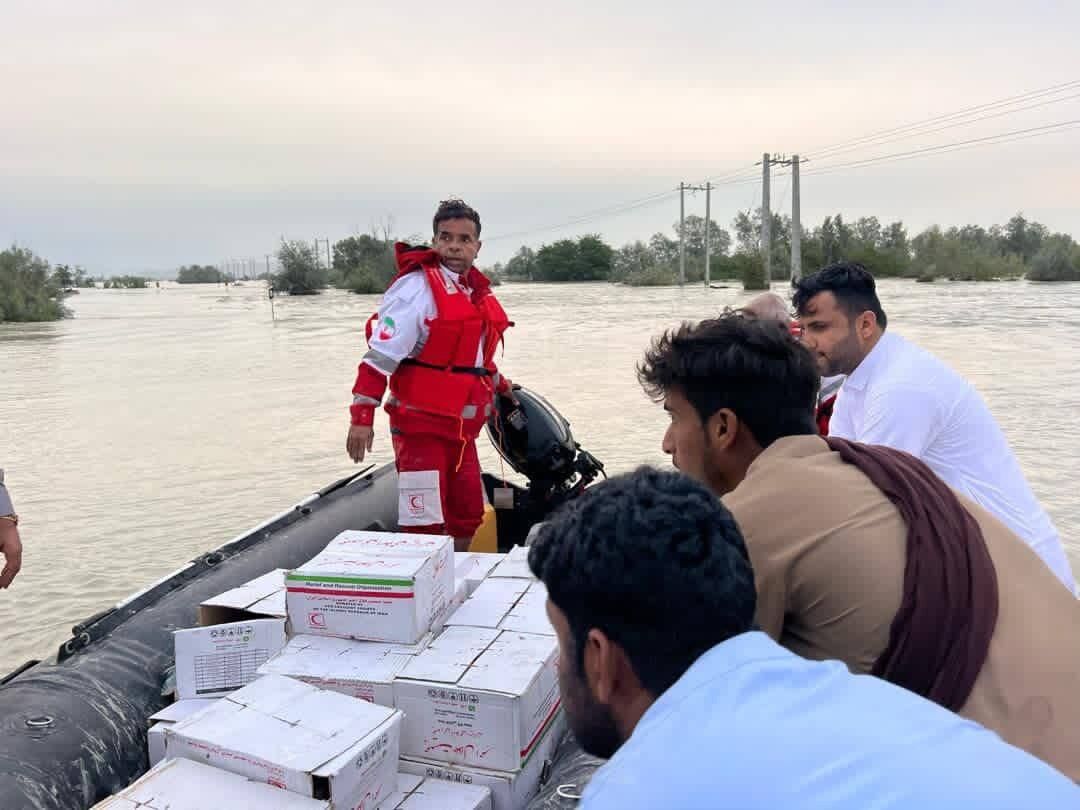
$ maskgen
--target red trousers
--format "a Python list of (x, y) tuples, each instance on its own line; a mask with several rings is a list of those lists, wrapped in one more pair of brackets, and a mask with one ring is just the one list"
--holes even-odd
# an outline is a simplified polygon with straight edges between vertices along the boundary
[(482, 522), (484, 509), (481, 471), (474, 439), (448, 439), (423, 433), (414, 434), (395, 432), (392, 437), (398, 475), (399, 505), (399, 531), (413, 533), (446, 534), (456, 538), (472, 537)]

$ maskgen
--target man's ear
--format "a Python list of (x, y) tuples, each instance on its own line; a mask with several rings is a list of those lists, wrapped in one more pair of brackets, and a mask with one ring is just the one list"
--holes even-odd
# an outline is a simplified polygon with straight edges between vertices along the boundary
[(725, 408), (719, 410), (710, 417), (705, 427), (709, 443), (713, 446), (725, 450), (730, 449), (736, 439), (740, 422), (734, 411)]
[(876, 315), (868, 310), (861, 313), (856, 320), (856, 329), (859, 336), (865, 340), (872, 337), (876, 326), (878, 325)]
[(585, 681), (594, 700), (603, 705), (610, 705), (621, 687), (625, 687), (625, 668), (629, 663), (624, 651), (601, 630), (594, 628), (588, 632), (585, 643), (583, 665)]

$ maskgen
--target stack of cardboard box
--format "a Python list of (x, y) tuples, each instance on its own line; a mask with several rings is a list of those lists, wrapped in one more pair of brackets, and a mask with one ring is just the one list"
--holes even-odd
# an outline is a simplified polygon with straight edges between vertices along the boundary
[[(523, 549), (509, 554), (454, 554), (451, 537), (349, 530), (334, 538), (320, 554), (292, 571), (276, 571), (204, 603), (199, 610), (200, 627), (176, 632), (178, 702), (155, 715), (150, 733), (152, 763), (162, 761), (131, 789), (167, 794), (180, 757), (230, 774), (232, 792), (272, 785), (296, 796), (296, 807), (485, 810), (517, 810), (534, 794), (563, 725), (555, 666), (558, 646), (545, 612), (546, 592), (529, 572)], [(233, 800), (211, 806), (242, 806)]]

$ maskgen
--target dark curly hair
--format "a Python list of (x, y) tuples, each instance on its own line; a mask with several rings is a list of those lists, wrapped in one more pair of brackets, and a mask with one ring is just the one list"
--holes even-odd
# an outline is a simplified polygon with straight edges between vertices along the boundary
[(704, 423), (720, 409), (731, 409), (763, 448), (784, 436), (817, 434), (814, 417), (820, 378), (814, 359), (785, 326), (774, 321), (749, 318), (730, 310), (716, 318), (705, 320), (697, 324), (685, 323), (654, 340), (637, 370), (639, 380), (649, 395), (659, 401), (672, 389), (677, 389), (693, 406)]
[(439, 224), (444, 221), (454, 219), (468, 219), (474, 222), (476, 229), (476, 236), (479, 237), (481, 232), (481, 224), (479, 215), (475, 210), (460, 199), (453, 198), (441, 201), (433, 218), (433, 236), (437, 235)]
[(680, 474), (641, 466), (635, 472), (607, 479), (560, 509), (542, 526), (527, 556), (532, 571), (546, 586), (551, 600), (566, 616), (574, 638), (578, 668), (583, 668), (584, 642), (590, 629), (598, 628), (624, 649), (642, 685), (657, 696), (674, 684), (699, 656), (720, 642), (751, 629), (757, 604), (753, 573), (743, 538), (732, 515), (706, 487)]
[(871, 273), (859, 262), (838, 262), (824, 267), (812, 274), (792, 281), (792, 304), (797, 314), (802, 316), (809, 301), (822, 292), (831, 292), (851, 320), (864, 312), (869, 311), (875, 315), (878, 325), (884, 330), (887, 325), (887, 318), (876, 292), (876, 283)]

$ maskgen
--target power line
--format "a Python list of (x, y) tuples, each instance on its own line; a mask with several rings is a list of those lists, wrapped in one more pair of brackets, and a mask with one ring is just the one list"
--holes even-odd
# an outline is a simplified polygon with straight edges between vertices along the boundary
[(1072, 95), (1059, 98), (1046, 100), (1033, 104), (1017, 108), (1004, 110), (964, 120), (957, 121), (928, 129), (920, 129), (880, 140), (869, 140), (865, 143), (835, 149), (827, 154), (817, 153), (815, 159), (819, 160), (832, 158), (838, 155), (856, 151), (873, 146), (880, 146), (899, 141), (943, 131), (952, 128), (969, 125), (982, 121), (1013, 114), (1053, 104), (1080, 98), (1080, 92)]
[[(815, 170), (802, 172), (802, 176), (824, 174), (851, 168), (861, 168), (865, 166), (936, 155), (965, 149), (1023, 140), (1068, 130), (1080, 124), (1080, 118), (1042, 126), (938, 145), (924, 148), (832, 165), (827, 165)], [(760, 183), (759, 177), (734, 182), (733, 185), (744, 185)], [(787, 173), (779, 173), (774, 177), (787, 176)]]
[(882, 130), (839, 142), (819, 149), (811, 154), (818, 156), (848, 145), (878, 138), (969, 115), (978, 112), (1061, 92), (1080, 85), (1080, 80), (1073, 80), (1064, 83), (973, 106), (949, 113), (938, 115), (909, 124)]
[(1080, 125), (1080, 119), (1076, 119), (1052, 124), (961, 141), (854, 161), (823, 167), (804, 173), (804, 176), (822, 174), (841, 169), (853, 168), (955, 151), (966, 148), (1003, 143), (1050, 134)]
[(644, 197), (585, 213), (558, 223), (501, 234), (491, 237), (485, 241), (491, 242), (586, 224), (595, 220), (618, 215), (649, 206), (665, 201), (679, 194), (679, 189), (675, 188)]

